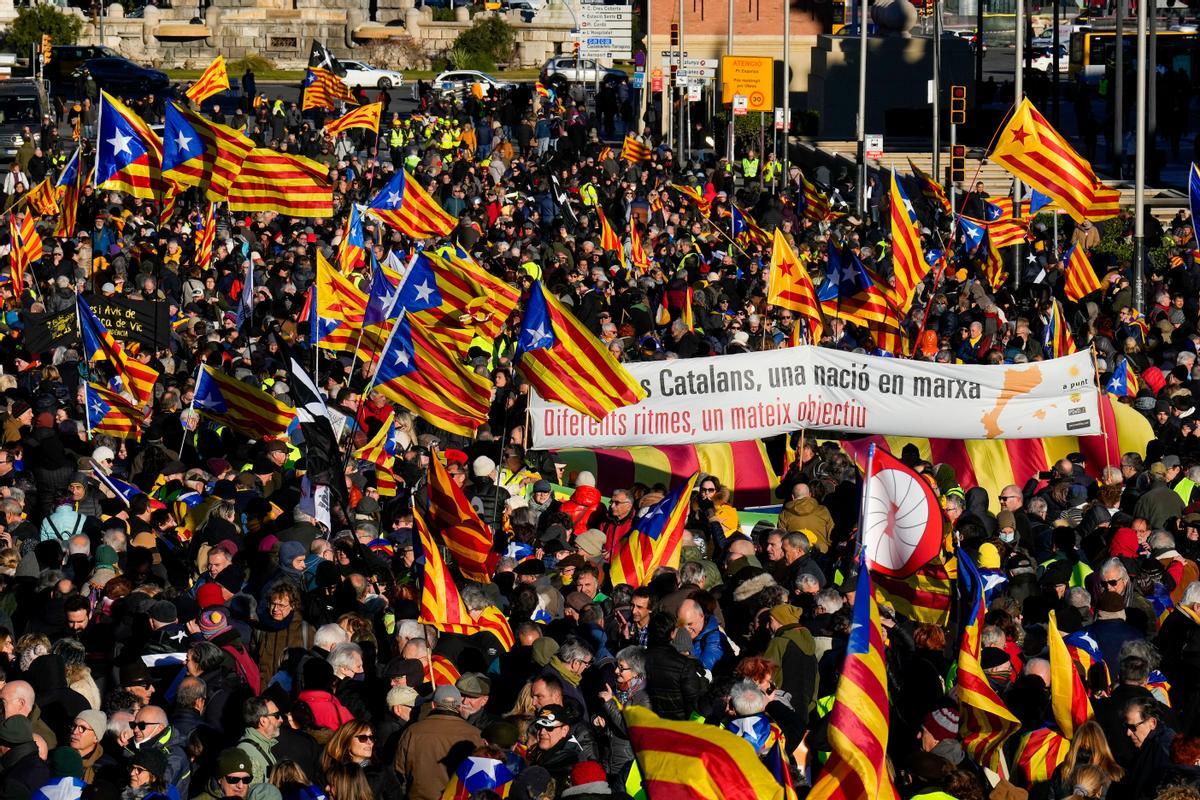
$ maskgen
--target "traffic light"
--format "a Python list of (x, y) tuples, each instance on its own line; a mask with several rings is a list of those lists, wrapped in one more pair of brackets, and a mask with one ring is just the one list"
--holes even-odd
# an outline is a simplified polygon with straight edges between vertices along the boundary
[(950, 123), (953, 125), (965, 124), (966, 114), (966, 87), (962, 85), (952, 85), (950, 88), (951, 95), (950, 102)]
[(574, 56), (578, 57), (580, 52), (580, 41), (575, 41), (572, 46), (572, 52)]
[(678, 86), (678, 78), (677, 74), (678, 70), (678, 65), (672, 64), (670, 67), (670, 86)]
[(951, 149), (951, 165), (950, 169), (951, 173), (950, 179), (952, 184), (960, 184), (965, 182), (965, 161), (966, 149), (965, 145), (953, 145)]
[(44, 33), (41, 38), (41, 53), (43, 64), (47, 64), (51, 61), (52, 51), (52, 41), (50, 35)]
[(671, 23), (670, 28), (670, 47), (678, 47), (679, 43), (679, 27), (678, 23)]

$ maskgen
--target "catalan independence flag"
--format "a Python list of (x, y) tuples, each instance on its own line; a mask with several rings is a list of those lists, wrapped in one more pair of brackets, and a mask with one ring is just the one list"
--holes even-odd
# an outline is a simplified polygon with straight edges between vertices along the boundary
[(187, 89), (185, 93), (189, 100), (198, 106), (205, 100), (210, 97), (230, 89), (230, 83), (223, 55), (218, 55), (204, 71), (200, 77)]
[(648, 161), (652, 158), (652, 152), (651, 148), (637, 140), (632, 134), (626, 134), (623, 143), (621, 153), (621, 158), (636, 163)]
[[(520, 292), (511, 285), (490, 273), (458, 244), (447, 244), (428, 254), (433, 264), (442, 301), (434, 310), (430, 310), (428, 319), (436, 319), (442, 326), (450, 323), (448, 317), (470, 314), (480, 334), (488, 338), (497, 338), (520, 302)], [(426, 319), (421, 313), (417, 318)]]
[(1054, 719), (1064, 737), (1071, 739), (1078, 727), (1091, 718), (1093, 714), (1087, 690), (1058, 628), (1055, 611), (1050, 611), (1047, 636), (1051, 676), (1051, 703)]
[(601, 419), (612, 410), (639, 402), (647, 396), (645, 390), (592, 334), (538, 281), (534, 281), (517, 343), (516, 360), (518, 368), (543, 398), (565, 405), (595, 419)]
[(1089, 162), (1079, 155), (1037, 110), (1026, 97), (1021, 102), (998, 135), (990, 157), (1029, 186), (1052, 199), (1078, 223), (1086, 219), (1096, 221), (1111, 218), (1119, 213), (1119, 192), (1104, 186), (1095, 174)]
[(397, 319), (379, 355), (374, 388), (385, 397), (408, 408), (434, 426), (459, 435), (470, 436), (486, 421), (490, 399), (490, 382), (465, 366), (418, 321), (406, 313)]
[(1136, 373), (1130, 366), (1128, 360), (1122, 357), (1117, 365), (1113, 370), (1110, 379), (1106, 385), (1105, 390), (1109, 393), (1121, 397), (1136, 397), (1140, 386)]
[(686, 481), (678, 485), (661, 500), (643, 511), (635, 520), (629, 533), (615, 548), (611, 556), (610, 577), (613, 584), (627, 584), (635, 588), (647, 584), (659, 567), (678, 568), (681, 554), (683, 532), (690, 505), (691, 496), (699, 476), (697, 471)]
[(1050, 780), (1058, 766), (1066, 760), (1070, 747), (1070, 740), (1066, 738), (1050, 727), (1044, 727), (1033, 731), (1022, 740), (1017, 751), (1016, 764), (1024, 775), (1026, 786), (1045, 782)]
[(889, 604), (900, 614), (916, 622), (935, 624), (944, 627), (949, 623), (952, 602), (953, 584), (943, 560), (939, 557), (924, 565), (913, 575), (906, 578), (899, 578), (878, 573), (873, 574), (874, 584), (878, 597)]
[(1061, 304), (1054, 299), (1043, 333), (1043, 349), (1048, 358), (1056, 358), (1075, 353), (1077, 349), (1073, 338), (1063, 314)]
[(810, 343), (815, 344), (820, 341), (823, 328), (821, 307), (811, 280), (806, 269), (800, 262), (780, 229), (775, 228), (768, 277), (768, 290), (767, 303), (790, 310), (804, 318)]
[(330, 218), (333, 214), (332, 189), (328, 179), (328, 169), (321, 163), (296, 155), (280, 153), (268, 148), (254, 148), (243, 164), (240, 172), (230, 188), (228, 201), (230, 211), (254, 213), (272, 211), (286, 216), (310, 218)]
[(829, 717), (828, 737), (831, 747), (829, 758), (808, 795), (809, 800), (860, 800), (867, 798), (898, 800), (899, 796), (889, 774), (886, 759), (889, 718), (888, 686), (885, 662), (883, 637), (878, 608), (872, 589), (871, 577), (864, 562), (860, 562), (852, 625), (832, 710)]
[(81, 150), (77, 148), (59, 176), (55, 186), (59, 196), (58, 203), (61, 209), (54, 234), (57, 237), (73, 237), (76, 230), (79, 199), (85, 179), (80, 156)]
[(507, 798), (515, 775), (503, 761), (482, 756), (468, 756), (457, 768), (442, 793), (441, 800), (469, 800), (483, 792), (493, 793), (502, 798)]
[(443, 209), (438, 202), (401, 166), (378, 195), (368, 205), (368, 211), (386, 224), (413, 238), (421, 239), (450, 236), (457, 225), (457, 220)]
[(98, 434), (112, 435), (118, 438), (140, 438), (141, 423), (145, 416), (143, 412), (118, 393), (94, 383), (88, 383), (86, 390), (86, 408), (88, 428), (93, 435)]
[(309, 66), (302, 84), (302, 111), (316, 108), (332, 111), (335, 107), (335, 103), (340, 100), (348, 103), (357, 104), (355, 99), (348, 86), (335, 73), (320, 67)]
[(223, 423), (255, 439), (260, 439), (265, 436), (281, 437), (285, 435), (295, 416), (295, 410), (258, 388), (237, 380), (204, 364), (199, 374), (194, 393), (194, 407), (202, 414)]
[(369, 462), (378, 466), (390, 466), (396, 453), (395, 430), (395, 414), (393, 411), (373, 437), (364, 445), (354, 451), (354, 458)]
[(635, 220), (631, 220), (630, 226), (631, 258), (634, 266), (638, 271), (638, 273), (643, 275), (648, 272), (650, 264), (650, 260), (644, 246), (643, 241), (638, 222)]
[(325, 131), (328, 136), (334, 137), (347, 130), (357, 128), (367, 130), (378, 133), (382, 111), (382, 102), (374, 102), (352, 110), (343, 116), (329, 122), (325, 126)]
[(894, 170), (891, 177), (890, 200), (892, 263), (894, 275), (894, 285), (892, 289), (895, 308), (909, 309), (918, 286), (932, 268), (924, 256), (918, 220), (910, 201)]
[(121, 388), (128, 391), (135, 399), (137, 405), (144, 407), (153, 401), (153, 392), (159, 373), (151, 367), (129, 357), (123, 348), (95, 315), (82, 296), (77, 296), (77, 309), (86, 364), (98, 360), (107, 360), (112, 368)]
[(99, 189), (125, 192), (137, 198), (156, 200), (162, 195), (164, 187), (161, 171), (163, 146), (161, 140), (137, 114), (107, 92), (101, 90), (96, 148), (97, 152), (95, 183)]
[(209, 201), (206, 211), (203, 216), (197, 216), (194, 233), (195, 245), (195, 262), (205, 271), (211, 267), (216, 226), (215, 221), (215, 203)]
[(622, 268), (627, 270), (627, 263), (622, 241), (609, 222), (602, 209), (598, 205), (596, 211), (599, 217), (601, 231), (599, 244), (602, 251), (615, 253)]
[(26, 193), (26, 201), (31, 209), (40, 216), (48, 216), (58, 214), (59, 208), (55, 191), (50, 178), (46, 178)]
[(831, 210), (829, 198), (812, 182), (801, 173), (801, 179), (803, 191), (803, 214), (806, 219), (815, 222), (821, 222), (829, 217)]
[(210, 202), (225, 201), (248, 156), (254, 149), (254, 142), (235, 129), (211, 121), (173, 102), (168, 102), (165, 110), (162, 171), (164, 177), (182, 186), (203, 187)]
[(963, 618), (963, 633), (957, 660), (957, 695), (960, 705), (960, 733), (967, 753), (975, 762), (989, 768), (1006, 779), (1007, 771), (1000, 750), (1005, 740), (1020, 727), (1019, 721), (1008, 709), (989, 683), (980, 663), (981, 643), (984, 615), (984, 585), (982, 577), (968, 554), (960, 549), (956, 552), (961, 594), (962, 607), (966, 612)]
[(473, 624), (462, 600), (457, 586), (434, 537), (427, 524), (423, 513), (418, 509), (413, 509), (415, 533), (414, 548), (418, 562), (422, 564), (421, 573), (419, 611), (418, 621), (443, 629), (447, 623), (460, 624)]
[(760, 760), (753, 746), (744, 739), (720, 727), (691, 721), (674, 721), (661, 718), (648, 708), (629, 704), (623, 711), (630, 740), (647, 795), (652, 798), (691, 800), (786, 800), (784, 789)]
[(1102, 288), (1085, 250), (1077, 243), (1072, 245), (1065, 258), (1064, 290), (1067, 299), (1078, 303), (1085, 297)]
[(502, 520), (483, 521), (460, 487), (451, 477), (439, 458), (431, 458), (428, 486), (430, 525), (441, 537), (464, 578), (481, 583), (490, 583), (500, 556), (493, 548), (494, 538), (489, 523)]
[(365, 264), (366, 243), (363, 230), (360, 206), (356, 203), (351, 203), (338, 247), (336, 260), (339, 271), (344, 275), (349, 275)]
[(924, 196), (934, 208), (940, 210), (948, 215), (952, 213), (953, 209), (943, 187), (932, 177), (917, 167), (910, 157), (909, 162), (910, 170), (920, 186)]
[(35, 227), (34, 214), (26, 212), (18, 219), (15, 213), (9, 215), (10, 239), (10, 270), (14, 295), (19, 297), (24, 291), (26, 284), (25, 277), (28, 270), (44, 256), (43, 242)]

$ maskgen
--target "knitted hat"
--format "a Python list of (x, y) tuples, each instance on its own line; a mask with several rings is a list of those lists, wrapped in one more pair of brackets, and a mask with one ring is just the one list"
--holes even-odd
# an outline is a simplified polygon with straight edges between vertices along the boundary
[(228, 609), (223, 606), (218, 606), (205, 609), (200, 615), (199, 622), (199, 627), (203, 636), (210, 639), (222, 633), (231, 629)]
[(1015, 516), (1011, 511), (1006, 510), (998, 512), (997, 516), (997, 523), (998, 529), (1016, 529), (1016, 523)]
[(604, 547), (606, 540), (605, 534), (599, 530), (595, 529), (590, 529), (584, 533), (577, 535), (575, 543), (580, 552), (590, 559), (600, 555)]
[(570, 775), (571, 785), (576, 787), (592, 783), (607, 783), (607, 777), (603, 767), (596, 761), (589, 760), (577, 763), (572, 769)]
[(170, 601), (160, 600), (153, 603), (150, 608), (149, 615), (151, 619), (157, 622), (167, 624), (176, 622), (178, 617), (176, 608)]
[(926, 715), (921, 726), (937, 741), (957, 738), (959, 734), (959, 714), (957, 709), (948, 706), (933, 710)]
[(770, 612), (770, 617), (783, 626), (793, 625), (799, 623), (803, 613), (801, 608), (786, 603), (774, 606)]
[(251, 772), (251, 762), (242, 749), (236, 747), (227, 749), (221, 752), (217, 759), (217, 777), (224, 777), (239, 772)]
[(31, 723), (27, 716), (15, 715), (0, 723), (0, 744), (12, 747), (34, 741)]
[(105, 734), (107, 728), (108, 720), (105, 713), (97, 710), (87, 709), (76, 715), (75, 721), (81, 721), (89, 727), (98, 738), (102, 738)]
[(131, 761), (131, 766), (140, 767), (160, 779), (164, 779), (168, 766), (168, 760), (165, 751), (156, 746), (151, 745), (136, 751)]
[(75, 750), (66, 746), (59, 746), (49, 752), (48, 761), (51, 777), (59, 777), (84, 778), (84, 768), (80, 754)]
[(997, 548), (991, 543), (985, 542), (979, 547), (978, 556), (978, 565), (980, 569), (999, 569), (1000, 565), (1000, 557)]
[(496, 471), (496, 463), (490, 458), (486, 456), (478, 456), (472, 464), (472, 475), (476, 477), (489, 477)]
[(220, 606), (224, 604), (224, 597), (221, 586), (214, 582), (206, 582), (199, 587), (196, 592), (196, 600), (198, 605), (201, 609), (205, 609), (215, 606)]

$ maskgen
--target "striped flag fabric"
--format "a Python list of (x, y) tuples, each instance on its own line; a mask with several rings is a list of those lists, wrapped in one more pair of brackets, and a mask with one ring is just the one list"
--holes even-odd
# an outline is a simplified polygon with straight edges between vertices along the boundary
[(935, 209), (939, 209), (944, 213), (948, 215), (954, 212), (944, 189), (934, 178), (923, 171), (909, 158), (908, 161), (912, 174), (916, 178), (924, 196)]
[(255, 213), (266, 211), (273, 211), (286, 216), (310, 218), (328, 218), (333, 216), (332, 189), (328, 179), (328, 170), (323, 164), (300, 156), (280, 153), (268, 148), (255, 148), (251, 151), (230, 188), (228, 199), (230, 211)]
[(309, 66), (302, 84), (302, 110), (317, 109), (333, 111), (337, 101), (358, 104), (347, 84), (331, 71), (321, 67)]
[(104, 434), (122, 438), (140, 439), (141, 427), (145, 414), (127, 399), (118, 393), (97, 384), (89, 382), (86, 387), (86, 408), (88, 428), (92, 434)]
[(518, 338), (515, 359), (518, 369), (543, 398), (563, 404), (598, 421), (612, 410), (639, 402), (647, 396), (646, 391), (593, 335), (536, 279), (533, 284)]
[(730, 211), (734, 238), (740, 242), (746, 244), (766, 246), (772, 243), (772, 235), (766, 232), (748, 212), (736, 204), (732, 204)]
[(500, 556), (493, 548), (493, 534), (488, 522), (481, 519), (461, 488), (451, 477), (440, 458), (431, 458), (428, 483), (429, 523), (445, 543), (455, 564), (464, 578), (481, 583), (490, 583)]
[(77, 147), (74, 153), (61, 172), (56, 182), (55, 187), (59, 195), (59, 205), (61, 209), (54, 234), (57, 237), (73, 237), (76, 231), (79, 199), (84, 181), (84, 172), (81, 162), (81, 150)]
[(650, 260), (644, 246), (640, 227), (636, 220), (631, 220), (630, 229), (631, 253), (631, 259), (634, 266), (637, 270), (639, 274), (644, 275), (649, 271), (650, 264)]
[(461, 673), (452, 661), (445, 654), (434, 653), (428, 663), (427, 675), (429, 682), (435, 686), (444, 685), (454, 685), (461, 677)]
[(422, 565), (420, 587), (419, 613), (418, 618), (421, 623), (433, 625), (443, 631), (446, 624), (473, 624), (458, 588), (434, 537), (427, 524), (424, 513), (414, 507), (413, 514), (416, 535), (414, 541), (416, 557)]
[(1122, 357), (1117, 365), (1113, 370), (1110, 378), (1105, 387), (1105, 391), (1118, 397), (1136, 397), (1140, 387), (1140, 383), (1136, 373), (1131, 367), (1127, 359)]
[(890, 201), (892, 264), (894, 275), (894, 284), (892, 291), (895, 308), (902, 310), (909, 309), (918, 286), (929, 272), (932, 267), (925, 258), (917, 216), (907, 195), (900, 183), (897, 173), (893, 171), (891, 176)]
[(225, 424), (254, 439), (261, 439), (265, 436), (284, 437), (295, 416), (295, 410), (258, 388), (245, 383), (214, 369), (207, 365), (202, 365), (194, 392), (194, 407), (202, 414)]
[[(886, 602), (898, 613), (916, 622), (935, 624), (943, 627), (948, 624), (952, 605), (953, 582), (940, 556), (919, 568), (916, 573), (906, 578), (899, 578), (879, 573), (872, 573), (878, 602)], [(865, 449), (860, 455), (865, 456)]]
[(1200, 167), (1193, 163), (1189, 171), (1188, 191), (1189, 195), (1189, 209), (1193, 230), (1194, 241), (1200, 246)]
[(708, 217), (710, 213), (712, 200), (706, 197), (699, 187), (690, 186), (676, 183), (671, 183), (669, 186), (680, 193), (688, 202), (695, 206), (704, 217)]
[(31, 209), (40, 216), (48, 216), (58, 214), (60, 209), (58, 203), (56, 193), (49, 177), (47, 177), (31, 189), (26, 196), (26, 201)]
[(449, 317), (470, 314), (481, 335), (488, 338), (497, 338), (520, 302), (520, 293), (516, 288), (490, 273), (458, 244), (447, 244), (427, 254), (432, 261), (442, 302), (437, 308), (437, 313), (430, 309), (428, 316), (417, 314), (420, 319), (436, 319), (442, 326), (451, 324)]
[(646, 584), (660, 567), (678, 568), (682, 550), (682, 539), (693, 490), (699, 478), (698, 472), (669, 492), (662, 500), (643, 510), (635, 520), (629, 532), (616, 546), (611, 556), (610, 577), (613, 585), (627, 584), (635, 588)]
[(626, 134), (622, 145), (621, 154), (621, 158), (634, 163), (638, 163), (651, 160), (652, 156), (652, 149), (639, 141), (631, 134)]
[(502, 761), (484, 756), (468, 756), (456, 769), (441, 795), (441, 800), (470, 800), (484, 792), (493, 793), (501, 798), (507, 797), (515, 776), (511, 769)]
[(144, 407), (153, 401), (153, 389), (159, 376), (157, 371), (134, 358), (130, 358), (123, 348), (95, 315), (83, 296), (77, 296), (77, 306), (85, 363), (90, 363), (97, 360), (107, 360), (113, 369), (120, 388), (128, 391), (134, 399), (137, 406)]
[(390, 466), (396, 453), (396, 444), (394, 439), (395, 429), (395, 415), (394, 410), (376, 433), (366, 444), (354, 451), (354, 458), (371, 463), (377, 466)]
[(329, 263), (322, 253), (318, 250), (316, 272), (313, 286), (316, 314), (310, 321), (310, 335), (320, 348), (338, 352), (358, 353), (360, 358), (370, 361), (384, 338), (378, 326), (373, 326), (369, 331), (364, 328), (368, 296), (352, 279), (336, 271)]
[[(10, 240), (10, 271), (14, 295), (19, 297), (24, 291), (26, 285), (25, 276), (35, 263), (41, 261), (44, 255), (43, 242), (35, 227), (34, 214), (26, 212), (18, 219), (15, 213), (9, 214)], [(32, 282), (36, 284), (36, 279)]]
[(168, 102), (165, 109), (162, 170), (164, 178), (183, 186), (203, 187), (209, 201), (223, 201), (227, 199), (231, 188), (247, 158), (254, 149), (254, 143), (242, 133), (227, 126), (212, 122), (174, 102)]
[(976, 762), (1007, 778), (1007, 770), (1000, 749), (1007, 738), (1017, 731), (1020, 724), (989, 683), (980, 662), (982, 647), (981, 639), (985, 610), (983, 578), (969, 555), (960, 548), (956, 552), (962, 604), (966, 612), (963, 617), (963, 632), (957, 659), (957, 695), (960, 705), (960, 732), (967, 754)]
[(828, 738), (831, 748), (830, 756), (807, 796), (812, 800), (861, 800), (867, 798), (898, 800), (899, 796), (888, 771), (886, 752), (888, 740), (889, 706), (883, 635), (878, 608), (872, 588), (871, 574), (860, 560), (852, 624), (832, 709), (829, 716)]
[(762, 762), (769, 770), (781, 787), (787, 800), (795, 800), (796, 794), (792, 778), (788, 755), (785, 751), (785, 743), (784, 736), (779, 726), (764, 713), (727, 720), (722, 726), (724, 730), (731, 732), (750, 743)]
[(597, 205), (596, 209), (599, 219), (601, 232), (599, 245), (602, 251), (615, 253), (622, 269), (628, 269), (624, 248), (622, 241), (613, 228), (601, 208)]
[(1047, 636), (1051, 676), (1050, 681), (1052, 713), (1061, 734), (1068, 739), (1074, 736), (1075, 730), (1094, 715), (1086, 687), (1057, 626), (1056, 613), (1050, 610)]
[(510, 651), (516, 642), (510, 623), (501, 610), (495, 606), (489, 606), (482, 611), (474, 622), (461, 624), (453, 623), (446, 623), (444, 630), (451, 633), (458, 633), (469, 636), (485, 631), (492, 633), (496, 638), (505, 652)]
[(831, 210), (829, 198), (812, 182), (801, 172), (800, 176), (803, 192), (803, 214), (806, 219), (815, 222), (825, 221), (830, 215)]
[(1049, 781), (1055, 771), (1067, 758), (1070, 748), (1070, 740), (1066, 738), (1050, 727), (1043, 727), (1029, 733), (1018, 746), (1016, 764), (1025, 777), (1025, 785), (1032, 785)]
[(986, 235), (986, 246), (983, 252), (984, 258), (982, 268), (984, 275), (993, 291), (999, 291), (1007, 279), (1008, 275), (1004, 267), (1003, 258), (989, 231)]
[(332, 138), (347, 130), (358, 128), (375, 132), (379, 130), (382, 111), (382, 102), (367, 104), (352, 110), (340, 117), (327, 123), (325, 129), (326, 134)]
[(161, 200), (161, 205), (159, 215), (159, 227), (165, 227), (173, 217), (179, 197), (185, 190), (174, 181), (165, 178), (164, 183), (164, 191)]
[(203, 72), (199, 78), (186, 90), (185, 94), (191, 102), (198, 106), (205, 100), (214, 95), (231, 90), (225, 61), (223, 55), (218, 55)]
[(780, 229), (776, 228), (774, 232), (768, 279), (767, 303), (787, 309), (803, 317), (807, 329), (810, 343), (815, 344), (820, 341), (823, 328), (821, 308), (811, 279)]
[(386, 224), (413, 238), (422, 239), (449, 236), (457, 226), (458, 220), (445, 211), (441, 205), (401, 166), (391, 179), (368, 205), (368, 212)]
[(761, 761), (753, 747), (748, 741), (718, 726), (692, 721), (676, 721), (663, 719), (646, 707), (629, 705), (622, 711), (647, 797), (687, 800), (785, 800), (784, 789)]
[(385, 397), (408, 408), (434, 426), (459, 435), (470, 436), (486, 421), (490, 400), (490, 382), (463, 364), (418, 321), (405, 313), (393, 324), (390, 335), (380, 351), (374, 389)]
[(1065, 258), (1064, 291), (1067, 299), (1074, 302), (1079, 302), (1092, 293), (1101, 289), (1101, 284), (1090, 262), (1086, 251), (1077, 243), (1072, 245)]
[(1053, 300), (1048, 319), (1043, 331), (1043, 350), (1049, 358), (1057, 358), (1077, 352), (1077, 348), (1064, 316), (1061, 305), (1058, 300)]
[(1020, 103), (998, 136), (990, 158), (1029, 186), (1052, 199), (1077, 222), (1085, 220), (1100, 221), (1119, 214), (1119, 192), (1104, 186), (1095, 174), (1089, 162), (1079, 155), (1026, 98)]
[(215, 221), (215, 202), (209, 202), (203, 217), (197, 217), (194, 233), (195, 247), (195, 262), (205, 271), (211, 267), (216, 226)]
[(156, 200), (163, 194), (164, 186), (161, 170), (163, 151), (163, 142), (138, 115), (114, 97), (102, 90), (98, 118), (96, 145), (96, 168), (95, 181), (97, 188), (128, 193), (136, 198)]
[(342, 235), (336, 253), (336, 259), (339, 271), (344, 275), (349, 275), (364, 266), (365, 262), (366, 241), (364, 237), (360, 207), (357, 203), (352, 202), (343, 228)]
[(555, 461), (565, 463), (568, 475), (588, 471), (595, 475), (597, 489), (607, 497), (616, 489), (640, 483), (650, 486), (660, 483), (670, 487), (685, 481), (695, 471), (718, 478), (722, 486), (731, 487), (739, 508), (766, 505), (776, 502), (773, 494), (778, 478), (760, 440), (730, 443), (693, 445), (647, 446), (594, 449), (565, 449), (554, 451)]

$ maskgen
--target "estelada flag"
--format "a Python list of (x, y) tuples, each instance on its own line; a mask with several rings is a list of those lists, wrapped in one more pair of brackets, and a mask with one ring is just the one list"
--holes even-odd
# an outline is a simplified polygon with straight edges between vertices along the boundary
[(652, 156), (652, 149), (640, 142), (630, 134), (626, 134), (622, 147), (621, 153), (621, 157), (626, 160), (637, 163), (650, 160)]
[(192, 102), (198, 105), (211, 96), (230, 89), (230, 83), (223, 55), (218, 55), (204, 71), (200, 77), (186, 90), (185, 94)]
[(990, 157), (1028, 185), (1051, 198), (1078, 223), (1086, 219), (1094, 221), (1111, 218), (1119, 213), (1119, 192), (1104, 186), (1095, 174), (1089, 162), (1079, 155), (1026, 98), (1022, 100), (998, 136)]
[(810, 342), (814, 344), (820, 340), (823, 329), (821, 309), (810, 276), (797, 257), (780, 229), (775, 228), (768, 279), (768, 303), (786, 309), (803, 316), (807, 324)]
[(1070, 248), (1065, 259), (1064, 291), (1068, 300), (1078, 302), (1088, 295), (1102, 288), (1088, 257), (1085, 249), (1077, 243)]
[(602, 209), (598, 205), (596, 210), (599, 217), (601, 229), (600, 246), (602, 250), (615, 253), (622, 268), (627, 269), (625, 254), (622, 241), (609, 222)]
[(332, 188), (327, 179), (328, 171), (324, 165), (301, 156), (276, 152), (269, 148), (253, 148), (229, 190), (229, 211), (253, 212), (272, 211), (288, 216), (329, 218), (332, 214)]
[(660, 567), (678, 568), (681, 555), (683, 534), (692, 492), (699, 476), (697, 471), (686, 481), (681, 483), (663, 499), (643, 511), (642, 515), (634, 520), (631, 530), (614, 548), (611, 558), (610, 577), (613, 584), (627, 584), (634, 587), (645, 585)]
[(500, 555), (492, 547), (494, 538), (488, 521), (482, 520), (459, 485), (453, 480), (439, 458), (431, 458), (428, 487), (430, 527), (440, 535), (464, 578), (481, 583), (490, 583)]
[(862, 541), (869, 568), (874, 572), (904, 578), (911, 576), (940, 552), (943, 534), (943, 517), (940, 505), (928, 483), (906, 465), (882, 449), (873, 447), (868, 450), (869, 475), (865, 476), (867, 497), (863, 512)]
[(27, 193), (26, 198), (28, 204), (33, 211), (42, 216), (54, 215), (60, 213), (55, 190), (52, 185), (51, 179), (47, 177)]
[(1092, 709), (1087, 691), (1057, 625), (1055, 612), (1050, 610), (1047, 637), (1051, 677), (1051, 699), (1053, 716), (1063, 736), (1071, 739), (1078, 727), (1092, 717)]
[(382, 102), (374, 102), (354, 109), (341, 117), (326, 124), (325, 131), (331, 138), (348, 129), (359, 128), (375, 132), (379, 129), (382, 110)]

